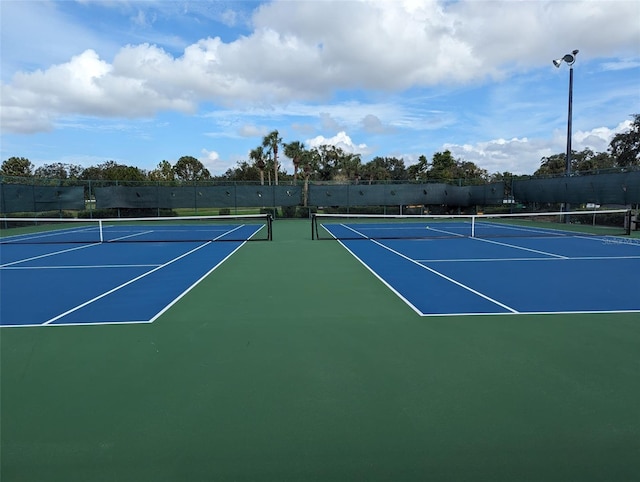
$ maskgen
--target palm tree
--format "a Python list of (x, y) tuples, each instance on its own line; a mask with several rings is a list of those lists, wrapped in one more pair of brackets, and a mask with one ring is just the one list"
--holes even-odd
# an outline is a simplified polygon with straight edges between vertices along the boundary
[(277, 155), (278, 155), (278, 147), (282, 140), (277, 130), (275, 130), (263, 138), (262, 148), (267, 148), (271, 151), (273, 160), (274, 177), (274, 181), (275, 185), (278, 185), (278, 173), (279, 167)]
[(315, 148), (310, 151), (304, 150), (301, 152), (300, 161), (302, 168), (304, 178), (303, 197), (303, 206), (307, 208), (308, 204), (309, 180), (311, 176), (318, 168), (318, 164), (319, 154)]
[(353, 180), (358, 181), (361, 168), (362, 168), (360, 154), (346, 153), (342, 155), (339, 161), (339, 170), (346, 180), (350, 181)]
[(264, 151), (262, 146), (260, 146), (250, 151), (249, 158), (254, 161), (254, 166), (259, 170), (260, 174), (260, 181), (261, 185), (264, 185), (264, 171), (266, 164), (264, 158), (265, 156)]
[(299, 141), (294, 141), (287, 144), (283, 144), (284, 150), (285, 155), (291, 159), (293, 163), (294, 167), (294, 173), (293, 184), (296, 185), (297, 183), (297, 177), (303, 153), (305, 150), (304, 144)]

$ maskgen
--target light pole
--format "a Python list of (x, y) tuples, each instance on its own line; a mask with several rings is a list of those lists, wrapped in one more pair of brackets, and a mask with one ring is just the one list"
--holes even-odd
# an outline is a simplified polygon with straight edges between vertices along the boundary
[(573, 64), (575, 63), (576, 57), (579, 51), (576, 49), (570, 54), (566, 54), (561, 58), (553, 61), (553, 65), (559, 69), (563, 61), (570, 67), (569, 86), (568, 109), (567, 138), (565, 175), (570, 176), (571, 174), (571, 148), (572, 126), (572, 106), (573, 84)]
[[(575, 63), (576, 57), (579, 51), (577, 49), (559, 59), (553, 60), (553, 65), (559, 69), (563, 61), (570, 67), (569, 84), (568, 107), (567, 138), (566, 141), (565, 176), (569, 177), (571, 173), (572, 129), (572, 107), (573, 85), (573, 64)], [(570, 212), (570, 203), (565, 201), (565, 211)], [(566, 223), (570, 222), (570, 217), (568, 214), (565, 218)]]

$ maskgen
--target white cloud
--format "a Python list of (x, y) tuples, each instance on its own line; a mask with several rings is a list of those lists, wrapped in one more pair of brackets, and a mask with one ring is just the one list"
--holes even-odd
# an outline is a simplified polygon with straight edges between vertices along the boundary
[[(470, 145), (443, 144), (443, 148), (451, 151), (454, 157), (473, 162), (490, 173), (507, 171), (516, 174), (531, 174), (540, 167), (541, 159), (548, 156), (566, 152), (566, 131), (555, 131), (552, 140), (540, 139), (516, 138), (507, 140), (503, 139), (497, 139)], [(595, 128), (591, 130), (574, 132), (572, 138), (572, 151), (579, 151), (590, 149), (595, 152), (606, 152), (613, 137), (618, 133), (627, 131), (631, 125), (631, 121), (626, 120), (613, 129), (602, 127)]]
[(362, 119), (361, 124), (365, 132), (376, 134), (387, 134), (393, 132), (393, 129), (387, 126), (385, 126), (379, 117), (372, 114), (368, 114)]
[(44, 130), (50, 130), (52, 120), (66, 114), (88, 115), (108, 117), (134, 117), (149, 116), (163, 109), (191, 112), (195, 107), (193, 102), (187, 97), (165, 95), (150, 87), (144, 79), (128, 76), (118, 75), (114, 67), (100, 58), (94, 50), (87, 50), (66, 63), (54, 66), (45, 71), (36, 71), (32, 73), (19, 73), (14, 76), (12, 85), (2, 85), (2, 126), (15, 126), (17, 132), (26, 132), (25, 127), (32, 118), (41, 119), (40, 127)]
[[(145, 155), (154, 161), (196, 136), (206, 136), (204, 144), (215, 138), (215, 151), (202, 151), (213, 172), (227, 169), (220, 159), (242, 159), (251, 143), (260, 144), (263, 136), (277, 127), (288, 142), (295, 134), (314, 143), (338, 145), (348, 152), (386, 156), (403, 151), (405, 161), (443, 149), (443, 141), (454, 154), (489, 170), (528, 173), (538, 168), (541, 157), (564, 151), (566, 112), (566, 70), (553, 69), (549, 61), (576, 47), (580, 49), (576, 86), (574, 149), (606, 150), (616, 123), (638, 110), (637, 71), (640, 41), (637, 1), (481, 1), (469, 0), (319, 1), (275, 1), (262, 4), (251, 14), (254, 3), (228, 2), (86, 2), (74, 18), (72, 2), (2, 2), (2, 76), (0, 111), (3, 136), (47, 132), (47, 142), (56, 143), (55, 130), (64, 131), (64, 143), (78, 130), (85, 134), (123, 125), (121, 152), (140, 163)], [(156, 138), (152, 127), (137, 132), (133, 120), (156, 118), (169, 123)], [(604, 90), (586, 86), (588, 80), (613, 79)], [(98, 22), (87, 17), (100, 8), (113, 10)], [(144, 138), (137, 154), (123, 141)], [(24, 148), (29, 142), (15, 141), (10, 149)], [(215, 21), (241, 29), (228, 30)], [(356, 144), (346, 133), (364, 142)], [(166, 31), (167, 19), (175, 20)]]
[(306, 140), (304, 143), (309, 148), (319, 147), (323, 145), (331, 145), (340, 148), (347, 153), (364, 154), (369, 150), (366, 144), (355, 144), (350, 137), (343, 130), (334, 136), (329, 138), (320, 135), (314, 138)]
[(244, 124), (239, 128), (238, 133), (241, 137), (256, 138), (262, 138), (268, 134), (268, 129), (265, 127), (261, 127), (250, 124)]
[[(8, 129), (25, 124), (17, 117), (43, 111), (37, 117), (45, 119), (71, 113), (100, 116), (146, 117), (163, 110), (193, 112), (199, 102), (207, 100), (224, 106), (318, 100), (329, 97), (334, 91), (358, 88), (391, 91), (415, 87), (483, 81), (487, 77), (501, 77), (508, 71), (545, 63), (557, 55), (556, 32), (574, 32), (565, 41), (571, 45), (577, 43), (592, 56), (613, 50), (638, 53), (637, 4), (632, 1), (616, 2), (614, 9), (609, 2), (462, 2), (446, 3), (430, 0), (421, 2), (332, 2), (274, 2), (258, 7), (253, 19), (255, 29), (251, 34), (226, 43), (219, 38), (206, 38), (190, 45), (177, 57), (154, 45), (144, 44), (121, 47), (111, 64), (93, 48), (40, 71), (18, 73), (4, 88), (2, 106), (14, 108)], [(150, 21), (140, 8), (136, 21), (146, 24)], [(91, 45), (87, 40), (73, 45)], [(222, 16), (233, 21), (228, 12)]]
[(628, 131), (631, 128), (632, 122), (631, 120), (625, 120), (612, 129), (605, 127), (599, 127), (586, 131), (578, 131), (573, 133), (572, 140), (572, 149), (579, 151), (589, 148), (595, 152), (606, 152), (611, 141), (616, 134)]
[(221, 21), (226, 25), (231, 27), (232, 26), (236, 25), (238, 22), (238, 13), (235, 11), (231, 9), (227, 9), (221, 13)]
[(473, 162), (490, 173), (507, 171), (516, 174), (531, 174), (539, 167), (541, 158), (555, 153), (543, 140), (530, 140), (526, 138), (514, 138), (509, 140), (503, 139), (498, 139), (485, 142), (480, 142), (473, 145), (465, 144), (466, 145), (445, 144), (442, 148), (451, 151), (454, 157)]
[(601, 69), (607, 71), (615, 71), (633, 69), (640, 67), (640, 60), (628, 58), (620, 59), (616, 61), (609, 62), (605, 62), (601, 64)]
[(203, 148), (201, 151), (200, 162), (208, 169), (210, 173), (219, 173), (225, 171), (228, 163), (221, 161), (219, 154), (215, 151), (210, 151)]

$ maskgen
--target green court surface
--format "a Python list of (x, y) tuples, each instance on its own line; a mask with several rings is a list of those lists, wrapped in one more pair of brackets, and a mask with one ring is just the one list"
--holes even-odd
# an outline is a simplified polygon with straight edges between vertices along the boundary
[(638, 314), (420, 317), (336, 242), (311, 241), (309, 221), (279, 220), (274, 223), (274, 242), (248, 243), (153, 324), (1, 329), (1, 481), (30, 481), (390, 481), (638, 481), (640, 467), (640, 321)]

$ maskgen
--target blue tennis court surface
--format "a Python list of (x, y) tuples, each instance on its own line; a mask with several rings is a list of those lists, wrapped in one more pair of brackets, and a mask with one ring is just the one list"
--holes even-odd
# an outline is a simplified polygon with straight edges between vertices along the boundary
[[(69, 243), (128, 242), (157, 242), (172, 241), (177, 242), (196, 241), (242, 241), (255, 237), (270, 239), (270, 222), (266, 215), (246, 215), (242, 216), (219, 216), (118, 219), (88, 219), (14, 218), (4, 219), (8, 226), (4, 226), (0, 241), (1, 245), (16, 244)], [(18, 232), (15, 236), (11, 231)], [(20, 228), (27, 232), (20, 232)]]
[[(526, 232), (514, 237), (489, 239), (463, 236), (451, 236), (450, 226), (445, 236), (422, 239), (344, 239), (339, 241), (375, 275), (418, 313), (423, 316), (438, 315), (474, 315), (478, 314), (640, 312), (640, 299), (638, 277), (640, 270), (640, 243), (637, 239), (577, 235), (561, 236), (541, 236), (539, 231), (535, 237), (522, 237)], [(363, 232), (363, 225), (327, 224), (322, 227), (337, 238)], [(394, 229), (388, 226), (366, 226), (370, 232), (380, 229)]]
[[(153, 321), (238, 249), (262, 227), (259, 226), (229, 227), (225, 233), (215, 235), (232, 237), (243, 231), (242, 240), (191, 242), (98, 243), (78, 244), (75, 236), (73, 244), (55, 244), (47, 240), (46, 244), (15, 243), (11, 242), (0, 244), (0, 325), (6, 326), (70, 325), (112, 323), (148, 323)], [(140, 236), (148, 236), (152, 233), (141, 232)], [(187, 230), (185, 236), (195, 236)]]

